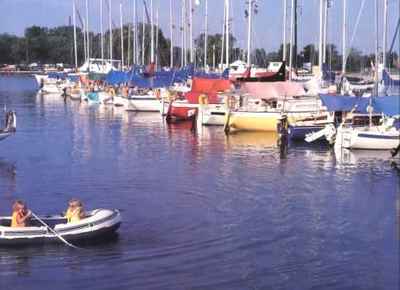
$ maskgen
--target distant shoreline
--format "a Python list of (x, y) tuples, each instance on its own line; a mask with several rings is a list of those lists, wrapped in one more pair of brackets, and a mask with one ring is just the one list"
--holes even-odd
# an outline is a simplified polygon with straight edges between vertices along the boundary
[(32, 76), (36, 74), (44, 74), (47, 72), (41, 71), (0, 71), (0, 75), (32, 75)]

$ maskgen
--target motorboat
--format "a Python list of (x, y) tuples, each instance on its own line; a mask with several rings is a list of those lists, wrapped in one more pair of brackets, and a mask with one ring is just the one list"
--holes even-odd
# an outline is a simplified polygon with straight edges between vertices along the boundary
[(226, 110), (224, 103), (224, 97), (219, 94), (230, 91), (231, 87), (231, 81), (224, 79), (211, 79), (194, 77), (192, 81), (192, 89), (183, 96), (176, 100), (170, 102), (166, 118), (168, 122), (179, 121), (184, 121), (191, 120), (197, 116), (198, 125), (224, 125)]
[(343, 123), (337, 128), (335, 139), (335, 146), (351, 149), (387, 150), (392, 150), (396, 148), (400, 145), (400, 130), (394, 126), (394, 118), (383, 119), (382, 124), (376, 126), (376, 125), (356, 127)]
[(115, 107), (123, 107), (126, 111), (143, 112), (160, 112), (163, 116), (166, 112), (169, 105), (169, 103), (165, 101), (168, 99), (169, 92), (165, 89), (161, 89), (147, 90), (138, 89), (132, 90), (130, 94), (126, 96), (119, 94), (115, 96), (113, 102)]
[(400, 145), (400, 123), (399, 119), (400, 113), (399, 108), (400, 100), (399, 96), (370, 97), (368, 98), (345, 96), (321, 96), (322, 101), (329, 111), (333, 112), (339, 116), (345, 114), (339, 118), (335, 118), (336, 124), (332, 124), (321, 130), (308, 135), (305, 140), (311, 142), (318, 139), (324, 135), (329, 143), (339, 147), (350, 149), (385, 150), (392, 150), (396, 148)]
[[(66, 217), (59, 215), (39, 216), (39, 219), (33, 217), (30, 221), (29, 227), (10, 227), (11, 223), (11, 217), (0, 217), (0, 246), (19, 246), (57, 242), (61, 242), (60, 237), (69, 242), (83, 242), (95, 239), (102, 239), (115, 233), (121, 225), (121, 213), (117, 210), (99, 209), (86, 212), (86, 217), (79, 221), (72, 223), (67, 223)], [(42, 223), (43, 221), (47, 226)]]

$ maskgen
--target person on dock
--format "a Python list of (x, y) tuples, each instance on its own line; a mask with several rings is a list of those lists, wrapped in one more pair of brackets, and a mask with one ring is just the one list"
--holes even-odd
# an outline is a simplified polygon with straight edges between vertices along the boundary
[(66, 218), (68, 223), (72, 223), (77, 222), (84, 218), (85, 216), (84, 210), (83, 207), (83, 203), (79, 200), (74, 198), (69, 201), (69, 205), (65, 215)]
[(32, 213), (31, 212), (23, 201), (19, 200), (18, 200), (14, 202), (13, 206), (13, 210), (11, 223), (11, 227), (26, 227), (29, 222)]

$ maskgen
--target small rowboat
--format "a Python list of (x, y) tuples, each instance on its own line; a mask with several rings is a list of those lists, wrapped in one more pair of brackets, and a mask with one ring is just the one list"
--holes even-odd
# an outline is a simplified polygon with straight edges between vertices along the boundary
[[(82, 242), (97, 239), (105, 238), (115, 233), (121, 225), (121, 216), (119, 210), (97, 209), (86, 213), (86, 217), (78, 222), (68, 223), (64, 216), (59, 215), (40, 217), (39, 218), (55, 231), (61, 237), (70, 242)], [(32, 218), (30, 221), (30, 226), (18, 228), (14, 227), (10, 227), (11, 221), (11, 217), (0, 217), (0, 246), (16, 246), (38, 244), (53, 242), (60, 242), (60, 239), (49, 229), (41, 224), (38, 219)]]

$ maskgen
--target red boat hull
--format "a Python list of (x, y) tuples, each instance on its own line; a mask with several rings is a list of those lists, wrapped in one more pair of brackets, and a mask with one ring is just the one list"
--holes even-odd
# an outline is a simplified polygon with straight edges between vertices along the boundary
[(181, 105), (177, 106), (174, 103), (170, 104), (166, 118), (167, 122), (175, 122), (190, 121), (194, 119), (196, 117), (198, 109), (195, 107), (191, 106), (187, 106)]

